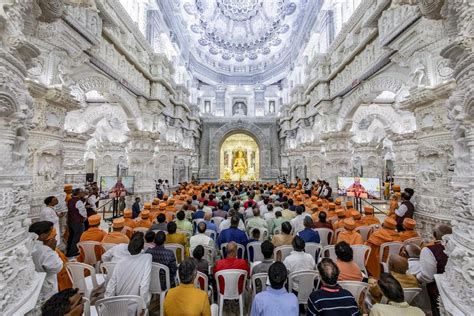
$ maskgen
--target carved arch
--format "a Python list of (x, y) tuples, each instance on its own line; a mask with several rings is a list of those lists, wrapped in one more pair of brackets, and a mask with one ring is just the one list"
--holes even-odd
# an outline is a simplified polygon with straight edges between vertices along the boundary
[(270, 143), (268, 137), (259, 127), (252, 123), (239, 120), (227, 123), (222, 126), (214, 133), (213, 137), (214, 141), (210, 143), (209, 152), (210, 153), (209, 160), (210, 177), (217, 179), (219, 176), (219, 152), (222, 144), (226, 138), (234, 134), (241, 133), (245, 134), (253, 138), (260, 148), (260, 178), (268, 178), (271, 176), (270, 171), (271, 166)]
[(136, 120), (141, 122), (141, 112), (136, 98), (124, 89), (118, 82), (99, 73), (90, 74), (89, 72), (81, 72), (73, 76), (76, 83), (71, 89), (76, 97), (83, 101), (85, 100), (85, 93), (95, 90), (99, 92), (111, 103), (118, 103), (123, 109), (127, 116), (127, 120)]
[(368, 81), (364, 82), (349, 95), (343, 99), (341, 107), (338, 114), (339, 118), (337, 129), (340, 130), (344, 130), (352, 121), (352, 117), (361, 103), (371, 103), (378, 95), (384, 91), (389, 91), (398, 94), (404, 87), (406, 82), (394, 76), (396, 74), (390, 75), (385, 74)]

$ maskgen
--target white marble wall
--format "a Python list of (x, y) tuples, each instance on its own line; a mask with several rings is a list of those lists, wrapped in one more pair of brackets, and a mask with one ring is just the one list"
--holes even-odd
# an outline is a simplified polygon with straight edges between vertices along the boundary
[[(382, 174), (383, 159), (389, 150), (394, 163), (396, 184), (415, 188), (417, 207), (416, 216), (425, 235), (431, 234), (433, 226), (440, 223), (452, 223), (454, 230), (447, 247), (450, 257), (446, 273), (437, 278), (441, 288), (441, 303), (449, 315), (464, 315), (473, 310), (472, 271), (474, 256), (472, 226), (474, 219), (472, 208), (473, 195), (472, 164), (473, 147), (472, 126), (473, 44), (472, 23), (474, 8), (469, 1), (363, 1), (335, 38), (325, 54), (313, 54), (305, 70), (311, 79), (298, 91), (285, 88), (281, 94), (292, 96), (283, 107), (279, 133), (282, 145), (282, 157), (291, 164), (302, 150), (321, 152), (322, 177), (334, 184), (336, 178), (349, 170), (355, 158), (360, 157), (371, 175)], [(307, 119), (313, 120), (312, 128), (298, 122)], [(286, 164), (281, 169), (289, 169)]]

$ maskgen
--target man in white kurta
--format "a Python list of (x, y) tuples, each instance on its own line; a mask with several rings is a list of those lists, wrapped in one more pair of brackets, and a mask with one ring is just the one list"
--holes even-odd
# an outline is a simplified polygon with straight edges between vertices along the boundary
[(58, 288), (57, 275), (63, 267), (63, 263), (59, 256), (55, 250), (57, 244), (56, 239), (57, 234), (52, 222), (46, 221), (40, 221), (32, 224), (29, 228), (29, 232), (35, 233), (38, 237), (35, 241), (31, 255), (37, 272), (45, 272), (46, 276), (38, 299), (43, 302), (49, 299), (53, 295), (58, 292)]
[(147, 305), (149, 301), (149, 289), (151, 277), (152, 261), (152, 255), (147, 253), (140, 253), (142, 252), (144, 245), (143, 233), (136, 233), (132, 238), (128, 246), (128, 249), (131, 255), (119, 261), (115, 267), (112, 276), (109, 280), (104, 297), (112, 297), (120, 295), (134, 295), (141, 296)]
[(123, 259), (130, 257), (131, 255), (128, 249), (128, 244), (120, 243), (122, 244), (118, 244), (105, 252), (102, 256), (101, 258), (103, 262), (112, 262), (116, 263), (122, 260)]
[(193, 249), (199, 245), (205, 246), (214, 247), (214, 243), (213, 239), (206, 235), (205, 232), (207, 228), (206, 223), (202, 222), (201, 221), (198, 225), (198, 233), (190, 238), (190, 249)]
[(61, 232), (59, 222), (59, 217), (57, 213), (54, 208), (58, 203), (58, 199), (57, 198), (53, 196), (48, 196), (44, 201), (45, 206), (42, 209), (40, 213), (40, 221), (49, 221), (53, 223), (54, 228), (55, 228), (57, 233), (56, 236), (57, 243), (59, 246)]

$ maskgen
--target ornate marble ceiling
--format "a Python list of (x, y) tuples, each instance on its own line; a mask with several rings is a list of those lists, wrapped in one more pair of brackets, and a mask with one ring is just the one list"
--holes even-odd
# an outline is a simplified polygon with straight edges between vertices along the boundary
[(183, 55), (189, 62), (189, 67), (198, 79), (218, 83), (236, 83), (247, 84), (267, 81), (271, 78), (277, 81), (286, 74), (292, 64), (291, 62), (305, 46), (308, 39), (308, 34), (314, 23), (322, 1), (316, 0), (161, 0), (156, 2), (162, 11), (167, 24)]

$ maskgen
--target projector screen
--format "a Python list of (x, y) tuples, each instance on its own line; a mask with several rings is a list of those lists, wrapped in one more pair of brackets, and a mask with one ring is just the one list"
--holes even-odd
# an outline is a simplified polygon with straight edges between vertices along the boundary
[(123, 197), (127, 195), (134, 195), (134, 176), (119, 176), (121, 177), (113, 176), (101, 176), (100, 181), (100, 199), (106, 199), (118, 197)]
[(370, 178), (348, 177), (338, 177), (338, 195), (343, 196), (356, 197), (372, 199), (381, 199), (381, 183), (379, 178)]

